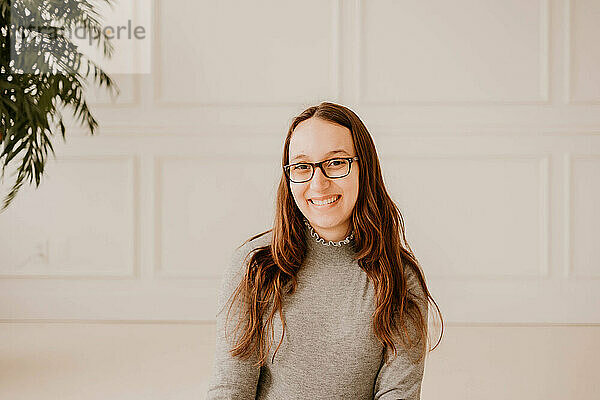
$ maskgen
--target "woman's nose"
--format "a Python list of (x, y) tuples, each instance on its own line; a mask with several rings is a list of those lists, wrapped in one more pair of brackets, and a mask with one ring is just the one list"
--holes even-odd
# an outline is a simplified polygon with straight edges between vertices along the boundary
[(321, 169), (317, 167), (314, 172), (313, 178), (311, 180), (311, 185), (316, 188), (327, 187), (329, 183), (329, 178), (326, 177)]

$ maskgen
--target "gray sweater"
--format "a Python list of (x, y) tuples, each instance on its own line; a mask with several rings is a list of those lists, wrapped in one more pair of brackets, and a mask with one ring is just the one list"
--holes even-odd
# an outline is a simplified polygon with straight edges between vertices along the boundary
[[(231, 311), (227, 327), (228, 341), (223, 333), (228, 307), (222, 307), (240, 282), (245, 268), (242, 264), (243, 257), (254, 248), (269, 244), (272, 236), (271, 232), (248, 243), (236, 250), (222, 280), (218, 302), (216, 348), (213, 371), (206, 399), (248, 399), (283, 400), (304, 399), (319, 400), (334, 399), (419, 400), (425, 360), (415, 364), (415, 356), (410, 357), (400, 342), (396, 346), (399, 355), (394, 359), (391, 351), (388, 364), (383, 364), (383, 346), (372, 331), (371, 316), (375, 309), (373, 284), (352, 258), (353, 253), (351, 243), (338, 246), (328, 246), (316, 240), (306, 228), (305, 232), (308, 248), (305, 260), (297, 275), (298, 285), (296, 292), (284, 300), (283, 307), (286, 329), (284, 338), (272, 362), (273, 353), (280, 341), (282, 329), (278, 312), (273, 319), (274, 337), (266, 366), (253, 368), (256, 357), (246, 360), (231, 357), (228, 351), (234, 341), (233, 331), (239, 316)], [(407, 272), (408, 288), (425, 298), (413, 271)], [(422, 312), (427, 312), (427, 305), (423, 302)]]

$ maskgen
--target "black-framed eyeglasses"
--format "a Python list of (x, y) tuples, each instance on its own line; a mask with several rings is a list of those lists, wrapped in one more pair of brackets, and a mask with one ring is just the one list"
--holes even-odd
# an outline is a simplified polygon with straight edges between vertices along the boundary
[(310, 181), (314, 175), (315, 167), (319, 167), (323, 173), (328, 178), (335, 179), (344, 177), (350, 174), (352, 162), (359, 160), (358, 156), (355, 157), (335, 158), (324, 160), (318, 163), (302, 162), (290, 164), (283, 166), (284, 172), (286, 176), (291, 182), (298, 183), (302, 183)]

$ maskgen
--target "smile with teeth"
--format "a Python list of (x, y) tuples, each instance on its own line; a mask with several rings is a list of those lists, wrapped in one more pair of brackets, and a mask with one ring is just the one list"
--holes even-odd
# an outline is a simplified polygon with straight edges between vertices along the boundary
[(338, 195), (337, 195), (330, 198), (323, 200), (324, 201), (313, 199), (309, 199), (309, 201), (313, 204), (318, 206), (322, 206), (330, 204), (335, 202), (342, 196)]

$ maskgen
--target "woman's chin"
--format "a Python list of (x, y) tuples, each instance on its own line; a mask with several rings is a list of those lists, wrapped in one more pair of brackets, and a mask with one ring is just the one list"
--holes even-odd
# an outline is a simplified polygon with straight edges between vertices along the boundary
[(314, 227), (318, 227), (324, 229), (334, 229), (339, 226), (343, 224), (343, 222), (340, 218), (336, 216), (316, 215), (313, 214), (309, 219), (309, 221)]

